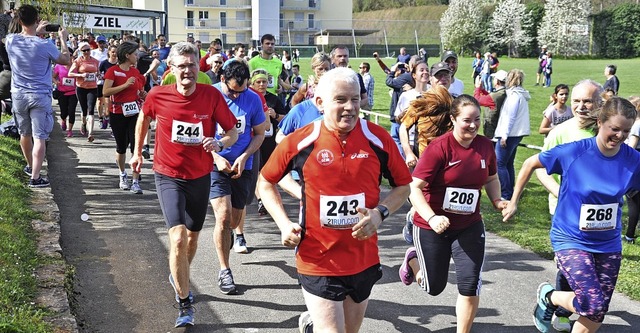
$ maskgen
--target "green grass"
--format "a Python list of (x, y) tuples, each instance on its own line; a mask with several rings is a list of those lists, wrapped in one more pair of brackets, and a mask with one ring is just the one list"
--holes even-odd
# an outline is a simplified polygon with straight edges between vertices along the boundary
[[(550, 223), (547, 202), (547, 192), (538, 182), (535, 176), (528, 185), (519, 206), (519, 212), (513, 221), (506, 223), (501, 222), (501, 216), (491, 208), (491, 204), (485, 198), (482, 205), (487, 230), (509, 239), (521, 246), (531, 250), (550, 260), (553, 256), (549, 238)], [(560, 83), (565, 83), (571, 87), (580, 80), (589, 78), (601, 83), (605, 81), (603, 72), (606, 65), (613, 64), (618, 66), (617, 74), (621, 82), (620, 96), (640, 95), (640, 88), (633, 89), (640, 86), (640, 77), (636, 75), (636, 69), (640, 67), (640, 59), (608, 60), (567, 60), (556, 58), (554, 62), (554, 73), (552, 77), (552, 87)], [(543, 146), (543, 136), (538, 133), (543, 111), (549, 103), (549, 98), (554, 89), (534, 86), (537, 66), (537, 59), (511, 59), (504, 57), (500, 59), (500, 69), (509, 70), (517, 67), (525, 72), (524, 87), (530, 91), (532, 98), (529, 103), (530, 113), (531, 135), (523, 139), (523, 143)], [(623, 247), (623, 260), (617, 289), (636, 300), (640, 300), (640, 245), (629, 245), (625, 243)], [(371, 72), (375, 79), (375, 95), (374, 112), (388, 114), (390, 99), (385, 83), (385, 76), (372, 58), (363, 58), (359, 59), (351, 59), (351, 66), (356, 69), (361, 61), (368, 61), (372, 67)], [(465, 86), (465, 93), (472, 95), (474, 88), (471, 76), (471, 58), (460, 58), (458, 71), (456, 77), (462, 80)], [(518, 169), (524, 160), (538, 151), (532, 149), (519, 148), (516, 159), (516, 169)], [(305, 77), (310, 74), (309, 59), (301, 59), (301, 71)], [(389, 120), (383, 119), (380, 124), (389, 129)], [(436, 63), (439, 59), (431, 56), (429, 64)], [(623, 230), (626, 230), (626, 214), (623, 218)], [(393, 63), (393, 59), (384, 59), (389, 66)]]
[(34, 271), (45, 261), (37, 256), (35, 241), (35, 235), (29, 222), (38, 216), (29, 207), (30, 190), (25, 186), (26, 177), (22, 172), (24, 158), (20, 152), (18, 141), (0, 136), (0, 332), (49, 332), (50, 328), (43, 322), (42, 318), (45, 312), (35, 306), (33, 301), (37, 285)]

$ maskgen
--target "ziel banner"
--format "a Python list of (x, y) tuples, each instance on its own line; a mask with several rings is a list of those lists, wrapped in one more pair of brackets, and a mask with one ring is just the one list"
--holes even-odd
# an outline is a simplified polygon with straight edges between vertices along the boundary
[(63, 25), (66, 27), (78, 27), (88, 29), (128, 30), (135, 31), (150, 31), (151, 24), (149, 18), (144, 18), (125, 16), (99, 15), (97, 14), (72, 13), (63, 13)]

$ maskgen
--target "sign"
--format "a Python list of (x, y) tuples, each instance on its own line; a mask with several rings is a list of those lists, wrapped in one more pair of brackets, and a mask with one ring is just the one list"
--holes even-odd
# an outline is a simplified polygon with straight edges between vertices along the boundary
[(79, 27), (89, 29), (119, 30), (142, 31), (150, 31), (151, 24), (149, 18), (144, 18), (125, 16), (99, 15), (97, 14), (72, 13), (63, 13), (63, 23), (65, 27)]

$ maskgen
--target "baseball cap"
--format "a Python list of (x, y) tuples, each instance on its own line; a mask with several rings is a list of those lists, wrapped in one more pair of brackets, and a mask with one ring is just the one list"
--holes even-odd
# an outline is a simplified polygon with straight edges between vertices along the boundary
[(495, 78), (499, 81), (505, 82), (508, 74), (505, 70), (500, 70), (495, 73), (491, 74), (491, 76)]
[(431, 66), (430, 73), (431, 76), (435, 76), (438, 72), (445, 71), (451, 73), (451, 70), (449, 66), (446, 62), (442, 61)]
[(547, 45), (542, 45), (542, 47), (540, 48), (547, 49)]
[(78, 50), (82, 50), (83, 47), (86, 46), (90, 47), (89, 43), (85, 42), (80, 42), (78, 45)]
[(441, 57), (441, 61), (445, 61), (450, 58), (453, 58), (458, 59), (458, 55), (453, 51), (446, 51)]
[(96, 38), (97, 42), (105, 42), (107, 41), (105, 36), (100, 35)]

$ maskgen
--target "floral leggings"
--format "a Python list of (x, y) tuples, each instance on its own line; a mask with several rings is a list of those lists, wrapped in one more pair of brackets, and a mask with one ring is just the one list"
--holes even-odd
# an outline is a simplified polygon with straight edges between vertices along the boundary
[(610, 302), (617, 280), (622, 258), (621, 252), (607, 253), (593, 253), (582, 250), (571, 249), (556, 251), (555, 253), (559, 268), (567, 279), (569, 284), (576, 294), (573, 303), (576, 313), (594, 322), (602, 323), (609, 307)]

